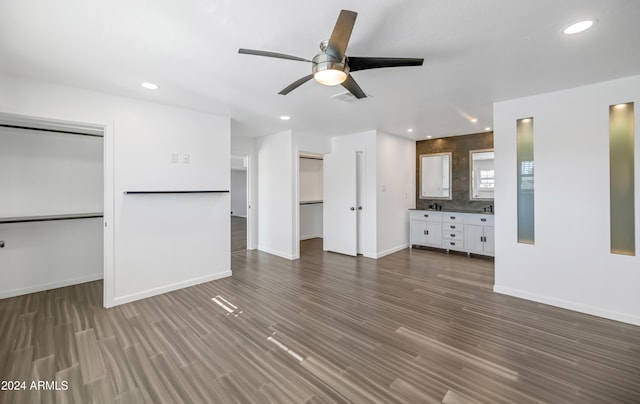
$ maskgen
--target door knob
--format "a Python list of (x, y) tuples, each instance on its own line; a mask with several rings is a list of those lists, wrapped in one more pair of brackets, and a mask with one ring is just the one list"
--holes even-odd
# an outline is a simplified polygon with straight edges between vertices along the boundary
[(0, 240), (0, 248), (4, 248), (5, 244), (4, 240)]
[(355, 210), (355, 207), (351, 207), (350, 210), (353, 211)]
[(363, 209), (362, 206), (359, 206), (357, 209), (361, 211)]

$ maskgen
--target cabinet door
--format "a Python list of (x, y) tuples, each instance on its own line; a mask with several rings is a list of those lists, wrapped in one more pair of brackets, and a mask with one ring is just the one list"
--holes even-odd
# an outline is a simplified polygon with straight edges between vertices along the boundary
[(427, 245), (427, 222), (416, 220), (410, 220), (410, 235), (411, 241), (410, 239), (411, 244), (420, 245)]
[(484, 246), (484, 254), (494, 256), (495, 250), (495, 248), (494, 227), (490, 227), (486, 226), (488, 227), (484, 227), (484, 235), (485, 239)]
[(426, 244), (431, 245), (440, 246), (442, 242), (442, 224), (439, 222), (427, 222), (426, 225), (427, 234), (426, 235)]
[(484, 228), (481, 226), (469, 225), (465, 225), (465, 241), (466, 249), (470, 252), (475, 253), (484, 254)]

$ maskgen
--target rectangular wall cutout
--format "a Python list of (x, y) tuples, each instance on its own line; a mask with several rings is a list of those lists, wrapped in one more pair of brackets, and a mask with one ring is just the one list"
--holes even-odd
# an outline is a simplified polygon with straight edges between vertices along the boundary
[(534, 209), (534, 158), (533, 135), (533, 118), (524, 118), (517, 121), (517, 181), (517, 207), (518, 239), (518, 243), (535, 244)]
[(610, 148), (610, 217), (611, 253), (635, 256), (634, 173), (634, 103), (628, 103), (609, 106), (610, 130), (609, 144)]

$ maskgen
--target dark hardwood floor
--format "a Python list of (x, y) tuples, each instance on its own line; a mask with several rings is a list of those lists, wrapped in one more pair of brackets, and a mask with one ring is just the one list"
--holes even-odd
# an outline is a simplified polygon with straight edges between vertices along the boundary
[(235, 216), (231, 216), (231, 251), (233, 252), (247, 249), (247, 219), (242, 217)]
[(95, 282), (0, 300), (0, 368), (2, 380), (25, 381), (28, 387), (33, 380), (68, 382), (67, 391), (35, 390), (0, 392), (1, 403), (175, 403), (342, 403), (640, 403), (640, 328), (493, 293), (493, 261), (424, 250), (405, 250), (375, 261), (322, 252), (319, 238), (302, 243), (300, 261), (290, 261), (256, 251), (240, 251), (232, 254), (232, 277), (109, 309), (102, 308), (102, 282)]

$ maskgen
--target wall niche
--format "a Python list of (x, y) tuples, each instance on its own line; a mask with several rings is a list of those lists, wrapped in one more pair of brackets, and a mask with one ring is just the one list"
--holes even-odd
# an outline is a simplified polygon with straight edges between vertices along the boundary
[[(417, 141), (416, 145), (416, 209), (427, 209), (432, 204), (436, 203), (442, 206), (442, 210), (475, 211), (481, 211), (489, 205), (494, 205), (493, 201), (486, 200), (482, 201), (470, 201), (470, 178), (469, 155), (471, 150), (488, 149), (493, 149), (493, 132), (483, 132), (481, 133)], [(452, 152), (452, 176), (451, 180), (452, 194), (452, 199), (448, 200), (438, 199), (421, 199), (419, 194), (420, 186), (420, 155)]]

